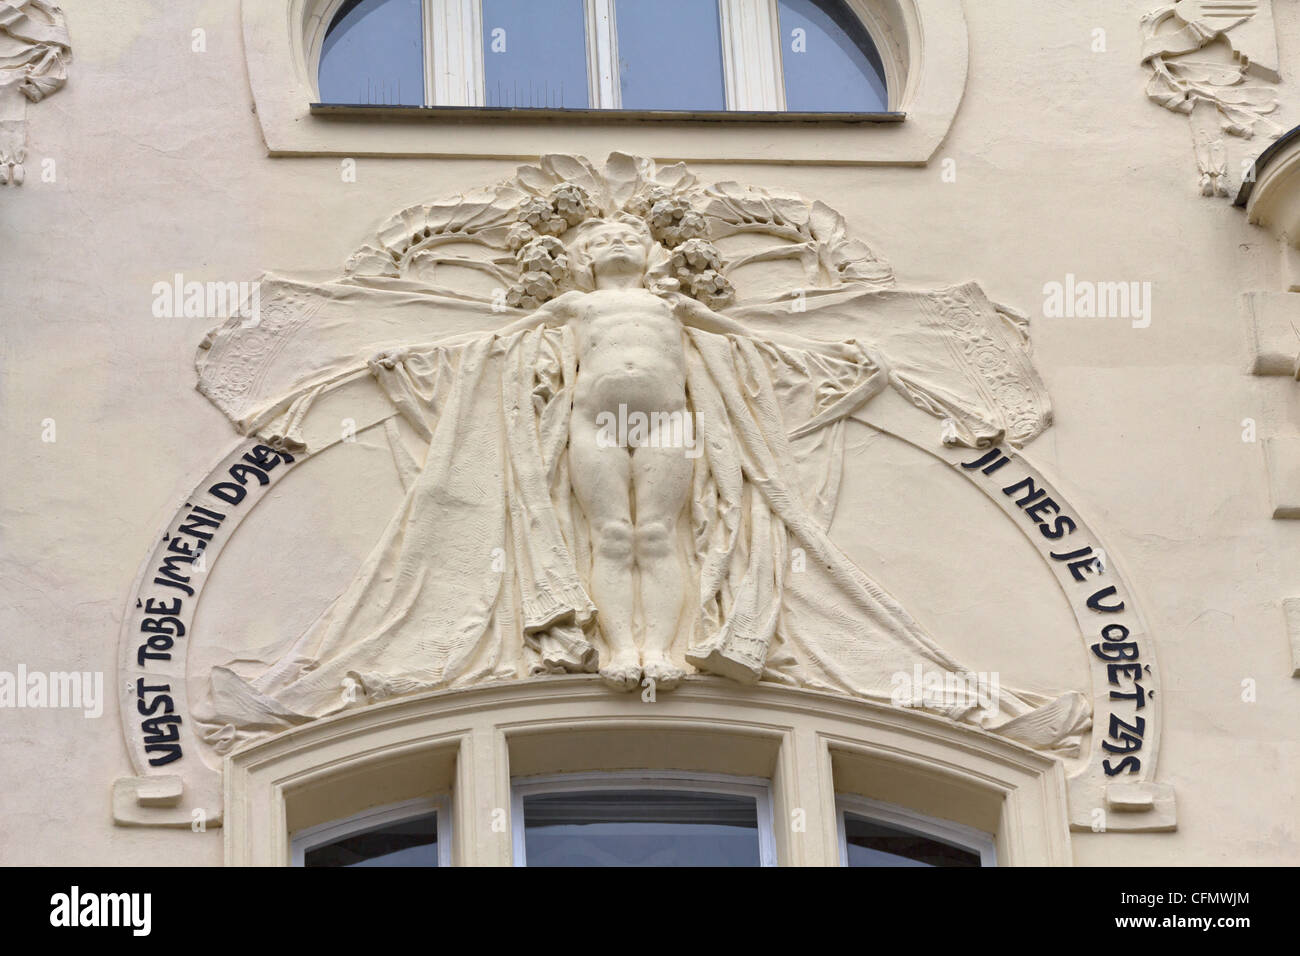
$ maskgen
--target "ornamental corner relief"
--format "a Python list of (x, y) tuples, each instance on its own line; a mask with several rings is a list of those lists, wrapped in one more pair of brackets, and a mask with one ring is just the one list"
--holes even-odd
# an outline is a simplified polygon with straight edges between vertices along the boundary
[(1230, 173), (1226, 135), (1252, 141), (1259, 133), (1263, 143), (1241, 162), (1240, 173), (1233, 172), (1231, 182), (1253, 180), (1253, 162), (1269, 141), (1277, 138), (1284, 129), (1268, 116), (1279, 107), (1276, 89), (1256, 81), (1278, 82), (1280, 78), (1277, 39), (1273, 19), (1272, 0), (1181, 0), (1152, 9), (1140, 18), (1143, 39), (1141, 60), (1150, 72), (1145, 94), (1155, 103), (1171, 111), (1188, 115), (1201, 194), (1205, 196), (1229, 196)]
[(37, 103), (62, 88), (66, 82), (71, 53), (69, 36), (61, 8), (44, 0), (0, 0), (0, 185), (20, 185), (25, 181), (27, 153), (27, 111), (29, 103)]
[[(1154, 781), (1161, 726), (1155, 652), (1127, 585), (1095, 534), (1023, 450), (1052, 424), (1049, 398), (1030, 360), (1027, 320), (969, 283), (935, 291), (898, 289), (890, 265), (848, 232), (844, 218), (822, 202), (733, 182), (703, 183), (687, 168), (614, 153), (602, 167), (576, 156), (546, 156), (500, 184), (400, 210), (355, 252), (337, 279), (323, 283), (263, 274), (250, 309), (210, 333), (197, 354), (198, 390), (229, 418), (238, 436), (161, 530), (130, 597), (120, 641), (122, 713), (136, 774), (114, 788), (117, 822), (188, 827), (195, 808), (220, 821), (222, 756), (250, 743), (324, 717), (414, 694), (580, 674), (620, 695), (648, 685), (665, 694), (684, 681), (719, 679), (743, 686), (777, 684), (859, 699), (864, 707), (907, 706), (1066, 761), (1072, 826), (1088, 830), (1106, 810), (1109, 829), (1173, 829), (1173, 792)], [(1012, 521), (1051, 577), (1069, 653), (1088, 661), (1089, 686), (1043, 693), (963, 680), (980, 661), (959, 661), (830, 536), (838, 500), (855, 479), (843, 466), (851, 428), (892, 434), (925, 455), (944, 486), (965, 486), (999, 528)], [(364, 431), (391, 450), (395, 506), (344, 584), (294, 633), (234, 635), (221, 626), (222, 608), (199, 604), (224, 548), (260, 502), (298, 487), (327, 450)], [(292, 577), (304, 570), (266, 555), (262, 574)], [(900, 675), (918, 677), (911, 694), (900, 695)], [(334, 400), (349, 394), (344, 430)]]

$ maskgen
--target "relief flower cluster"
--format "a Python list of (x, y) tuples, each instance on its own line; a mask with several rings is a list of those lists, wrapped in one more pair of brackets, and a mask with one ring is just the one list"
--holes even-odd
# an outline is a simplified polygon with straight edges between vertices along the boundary
[(552, 189), (547, 197), (533, 197), (524, 202), (517, 214), (517, 221), (507, 233), (506, 244), (514, 253), (520, 269), (520, 279), (507, 290), (506, 303), (513, 307), (534, 310), (570, 287), (570, 263), (565, 247), (558, 237), (571, 228), (599, 215), (599, 211), (585, 189), (573, 183), (560, 183)]
[(687, 240), (707, 238), (708, 230), (704, 217), (683, 198), (675, 195), (667, 188), (656, 185), (628, 203), (628, 211), (646, 220), (653, 237), (668, 249), (673, 249)]
[(735, 290), (722, 273), (723, 263), (719, 252), (711, 242), (702, 238), (688, 238), (672, 250), (670, 264), (672, 276), (678, 280), (683, 291), (712, 309), (721, 308), (731, 303), (734, 298)]
[[(516, 223), (508, 230), (506, 241), (520, 267), (520, 279), (507, 290), (506, 303), (515, 308), (535, 309), (573, 286), (569, 255), (559, 236), (601, 213), (588, 192), (577, 184), (567, 182), (556, 185), (545, 198), (535, 195), (524, 202), (518, 210)], [(721, 308), (734, 300), (734, 289), (722, 273), (723, 261), (718, 251), (707, 238), (708, 226), (702, 214), (666, 187), (654, 186), (631, 199), (625, 210), (645, 221), (652, 237), (670, 253), (669, 272), (680, 290), (712, 308)]]
[(734, 299), (735, 290), (722, 273), (723, 262), (720, 253), (708, 239), (708, 227), (703, 215), (684, 198), (661, 186), (654, 186), (634, 198), (626, 210), (646, 220), (653, 238), (671, 252), (670, 271), (681, 291), (697, 299), (711, 308), (722, 308)]

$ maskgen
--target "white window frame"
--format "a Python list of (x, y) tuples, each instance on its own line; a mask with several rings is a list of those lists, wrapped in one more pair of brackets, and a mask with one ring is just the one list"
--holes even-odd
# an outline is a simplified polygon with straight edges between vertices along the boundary
[[(726, 112), (780, 112), (786, 109), (778, 0), (718, 0)], [(432, 108), (485, 106), (482, 0), (422, 0), (424, 39), (425, 105)], [(618, 55), (616, 0), (584, 0), (589, 101), (596, 110), (622, 110), (621, 87), (617, 71)], [(848, 4), (876, 45), (886, 67), (887, 109), (893, 108), (896, 78), (872, 17), (867, 17), (863, 0), (851, 0)], [(319, 49), (329, 23), (343, 0), (336, 0), (322, 14), (312, 62), (313, 75), (319, 71)]]
[(838, 794), (836, 798), (836, 819), (840, 866), (848, 867), (848, 852), (845, 821), (846, 813), (867, 818), (897, 829), (979, 854), (981, 867), (993, 867), (997, 866), (995, 836), (969, 826), (927, 816), (904, 807), (852, 795)]
[(482, 50), (482, 0), (423, 0), (423, 15), (425, 47), (424, 68), (426, 75), (426, 90), (425, 105), (479, 107), (484, 105), (485, 74)]
[(342, 839), (371, 831), (399, 822), (437, 812), (438, 867), (451, 867), (451, 843), (452, 833), (449, 797), (441, 796), (435, 798), (422, 797), (368, 809), (348, 817), (306, 828), (291, 835), (291, 866), (305, 867), (305, 855), (307, 851)]
[(513, 779), (511, 787), (512, 861), (515, 867), (526, 867), (524, 797), (542, 793), (587, 792), (595, 790), (670, 790), (700, 793), (714, 793), (752, 797), (756, 800), (760, 867), (775, 867), (777, 862), (771, 782), (765, 778), (679, 771), (611, 771), (603, 772), (570, 773)]

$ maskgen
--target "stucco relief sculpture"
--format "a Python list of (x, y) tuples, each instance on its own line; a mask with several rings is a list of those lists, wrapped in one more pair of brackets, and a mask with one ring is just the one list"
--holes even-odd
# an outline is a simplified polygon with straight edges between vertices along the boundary
[[(598, 672), (611, 687), (670, 689), (694, 671), (745, 682), (772, 681), (888, 701), (892, 675), (919, 667), (944, 674), (966, 671), (827, 537), (840, 483), (846, 422), (883, 389), (894, 389), (935, 420), (935, 442), (972, 447), (1029, 442), (1051, 422), (1048, 399), (1029, 361), (1023, 322), (990, 302), (974, 284), (933, 292), (897, 291), (890, 268), (846, 233), (843, 218), (821, 203), (729, 183), (702, 185), (689, 170), (614, 153), (603, 170), (575, 157), (549, 156), (496, 187), (402, 211), (350, 259), (344, 278), (323, 285), (265, 276), (257, 320), (233, 319), (207, 339), (199, 357), (200, 388), (240, 429), (290, 453), (313, 452), (303, 428), (324, 397), (348, 384), (373, 382), (399, 415), (385, 425), (406, 490), (404, 501), (346, 590), (277, 660), (235, 662), (211, 670), (210, 699), (195, 710), (217, 749), (368, 702), (426, 690), (565, 672)], [(1002, 689), (993, 703), (961, 697), (941, 713), (1056, 753), (1075, 753), (1090, 722), (1090, 705), (1078, 692), (1051, 698)]]
[(0, 185), (24, 183), (27, 146), (26, 113), (28, 102), (38, 102), (61, 88), (67, 80), (67, 65), (71, 58), (70, 41), (61, 8), (44, 0), (0, 0)]
[(1272, 88), (1247, 82), (1249, 75), (1278, 80), (1276, 38), (1272, 19), (1271, 0), (1179, 0), (1151, 11), (1141, 18), (1144, 40), (1141, 60), (1152, 72), (1145, 91), (1152, 101), (1172, 111), (1186, 114), (1189, 118), (1202, 196), (1229, 196), (1228, 163), (1224, 134), (1250, 139), (1258, 132), (1275, 139), (1283, 129), (1266, 116), (1278, 107), (1277, 94)]

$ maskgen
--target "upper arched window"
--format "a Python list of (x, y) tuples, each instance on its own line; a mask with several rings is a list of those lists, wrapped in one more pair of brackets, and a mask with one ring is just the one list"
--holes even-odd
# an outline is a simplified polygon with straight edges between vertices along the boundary
[(856, 7), (862, 0), (342, 0), (333, 11), (319, 51), (318, 81), (320, 101), (325, 104), (697, 112), (758, 111), (877, 113), (890, 110), (884, 62)]

